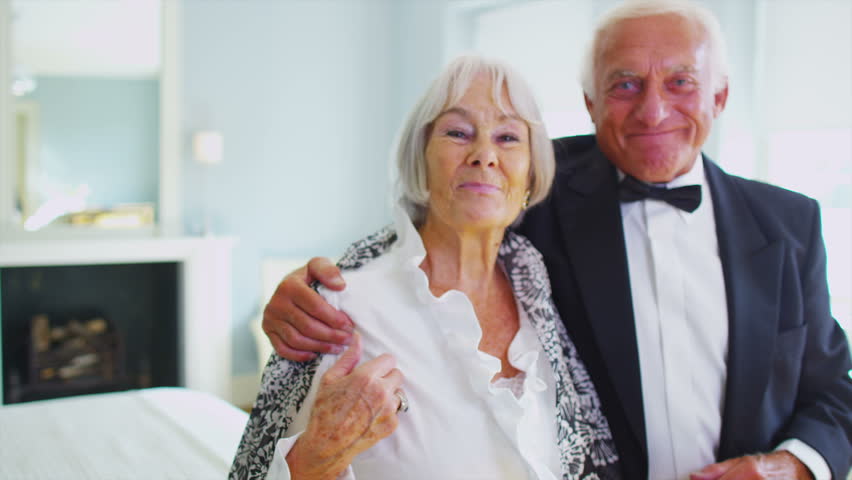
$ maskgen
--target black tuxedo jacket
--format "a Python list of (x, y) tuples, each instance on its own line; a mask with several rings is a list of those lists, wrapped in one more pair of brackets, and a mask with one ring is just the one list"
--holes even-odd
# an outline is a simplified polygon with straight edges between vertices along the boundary
[[(852, 461), (852, 366), (847, 338), (830, 313), (826, 274), (826, 262), (818, 205), (814, 200), (787, 190), (729, 175), (705, 157), (705, 172), (713, 195), (716, 227), (726, 289), (729, 320), (728, 372), (718, 460), (774, 449), (783, 439), (798, 438), (817, 450), (827, 461), (836, 480), (844, 479)], [(594, 135), (555, 139), (557, 172), (552, 193), (545, 202), (528, 211), (519, 230), (543, 253), (552, 284), (554, 299), (563, 320), (594, 381), (621, 457), (625, 478), (647, 478), (648, 462), (639, 362), (623, 229), (617, 190), (617, 171), (598, 149)]]

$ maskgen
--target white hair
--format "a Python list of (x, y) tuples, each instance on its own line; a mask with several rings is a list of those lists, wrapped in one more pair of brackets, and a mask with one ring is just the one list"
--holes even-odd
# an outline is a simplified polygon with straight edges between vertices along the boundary
[(706, 34), (709, 44), (712, 84), (714, 93), (721, 91), (727, 85), (728, 69), (726, 46), (719, 22), (715, 15), (706, 8), (691, 0), (625, 0), (601, 16), (595, 29), (593, 39), (587, 47), (581, 70), (581, 83), (584, 93), (590, 98), (595, 99), (595, 75), (596, 63), (603, 39), (615, 25), (625, 20), (661, 15), (673, 14), (700, 25)]
[(491, 79), (493, 101), (503, 113), (508, 113), (501, 99), (501, 94), (505, 86), (512, 107), (528, 126), (530, 134), (529, 206), (539, 203), (548, 195), (555, 173), (555, 163), (552, 143), (545, 129), (539, 109), (531, 89), (524, 79), (512, 68), (500, 61), (467, 54), (453, 60), (434, 81), (410, 113), (400, 133), (396, 155), (397, 177), (397, 194), (415, 225), (421, 224), (427, 212), (429, 196), (425, 152), (433, 123), (442, 113), (458, 104), (476, 77), (481, 74), (488, 75)]

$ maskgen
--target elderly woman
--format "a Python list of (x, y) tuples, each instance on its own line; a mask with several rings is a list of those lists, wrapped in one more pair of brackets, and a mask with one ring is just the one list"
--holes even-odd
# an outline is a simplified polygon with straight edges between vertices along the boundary
[(539, 254), (525, 238), (506, 230), (525, 209), (546, 197), (555, 171), (552, 148), (528, 85), (511, 69), (497, 62), (463, 56), (452, 63), (434, 82), (409, 117), (402, 132), (397, 157), (401, 208), (396, 209), (394, 225), (353, 246), (350, 252), (374, 251), (378, 258), (368, 259), (352, 253), (341, 261), (347, 286), (342, 292), (320, 290), (329, 303), (350, 315), (360, 333), (342, 355), (326, 355), (306, 364), (291, 363), (273, 355), (263, 375), (263, 384), (232, 467), (231, 478), (362, 479), (598, 479), (618, 477), (618, 463), (607, 422), (600, 411), (596, 392), (550, 300), (549, 280)]

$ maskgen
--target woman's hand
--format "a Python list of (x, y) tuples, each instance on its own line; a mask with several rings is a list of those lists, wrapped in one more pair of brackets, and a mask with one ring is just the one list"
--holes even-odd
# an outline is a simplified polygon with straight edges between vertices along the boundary
[(286, 458), (293, 479), (334, 479), (345, 470), (357, 454), (366, 450), (395, 430), (398, 424), (397, 411), (400, 401), (395, 394), (403, 382), (403, 374), (395, 367), (396, 361), (391, 355), (385, 354), (356, 367), (361, 357), (361, 340), (359, 334), (355, 334), (351, 345), (322, 377), (317, 395), (306, 430), (295, 443)]

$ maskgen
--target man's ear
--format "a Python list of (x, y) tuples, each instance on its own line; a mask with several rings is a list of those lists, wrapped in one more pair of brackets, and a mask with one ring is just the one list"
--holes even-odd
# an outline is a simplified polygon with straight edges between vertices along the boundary
[(588, 94), (584, 93), (584, 100), (587, 111), (588, 112), (593, 123), (595, 122), (595, 117), (593, 112), (594, 110), (594, 105)]
[(728, 96), (728, 84), (726, 79), (724, 87), (718, 91), (714, 95), (714, 118), (718, 116), (724, 110)]

